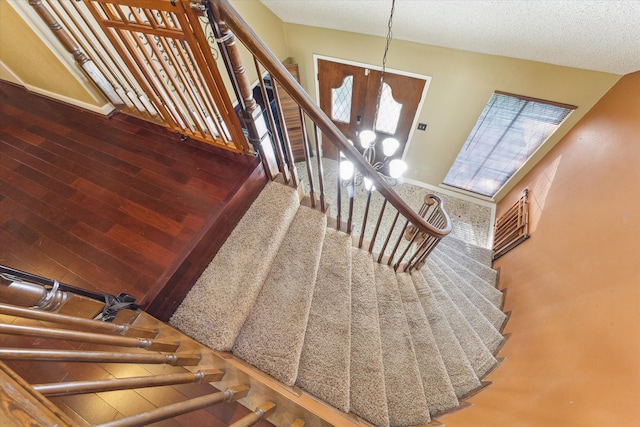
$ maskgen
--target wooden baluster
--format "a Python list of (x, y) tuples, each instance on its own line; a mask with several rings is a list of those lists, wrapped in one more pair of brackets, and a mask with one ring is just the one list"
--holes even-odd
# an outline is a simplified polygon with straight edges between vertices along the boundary
[(6, 334), (63, 340), (84, 342), (88, 343), (108, 345), (136, 348), (140, 348), (153, 351), (174, 352), (180, 344), (157, 341), (146, 338), (125, 337), (89, 332), (84, 332), (62, 329), (25, 326), (5, 324), (0, 324), (0, 334)]
[(348, 186), (349, 200), (349, 206), (347, 226), (347, 233), (351, 235), (352, 229), (353, 211), (354, 207), (355, 191), (355, 182), (356, 176), (355, 171)]
[(389, 241), (395, 228), (397, 221), (401, 212), (397, 211), (391, 226), (379, 255), (377, 261), (379, 263), (381, 263), (382, 259), (384, 256), (385, 251)]
[(272, 414), (276, 407), (276, 405), (274, 402), (268, 401), (259, 406), (254, 412), (247, 415), (241, 419), (230, 425), (229, 427), (248, 427), (253, 425)]
[(36, 384), (32, 385), (33, 389), (49, 397), (101, 392), (161, 386), (194, 383), (207, 383), (220, 381), (224, 375), (224, 371), (220, 370), (210, 370), (206, 371), (198, 371), (194, 373), (190, 373), (158, 375), (139, 377), (122, 378), (86, 381), (65, 382), (45, 384)]
[(284, 115), (281, 100), (277, 86), (277, 82), (272, 77), (272, 88), (276, 105), (280, 127), (284, 140), (285, 150), (287, 157), (287, 161), (293, 185), (297, 187), (299, 180), (294, 160), (293, 149), (292, 150), (290, 139), (284, 118)]
[[(397, 269), (408, 252), (421, 233), (417, 232), (415, 233), (414, 233), (410, 241), (396, 263), (394, 265), (394, 270), (398, 271), (397, 270)], [(402, 236), (398, 239), (398, 243), (402, 240)]]
[(413, 255), (409, 260), (404, 270), (405, 272), (409, 272), (417, 268), (420, 264), (428, 255), (435, 246), (439, 240), (434, 237), (427, 235), (416, 251)]
[(200, 360), (200, 356), (195, 354), (185, 353), (169, 353), (165, 354), (157, 353), (130, 353), (98, 351), (47, 350), (8, 348), (0, 348), (0, 359), (15, 360), (56, 361), (90, 362), (103, 363), (137, 363), (160, 364), (167, 364), (177, 366), (194, 366), (198, 364)]
[(368, 219), (368, 214), (370, 205), (371, 197), (373, 192), (371, 188), (368, 192), (363, 221), (361, 229), (359, 241), (358, 248), (362, 248), (366, 226)]
[(300, 124), (302, 131), (302, 140), (303, 150), (309, 183), (309, 195), (311, 203), (311, 207), (315, 209), (317, 201), (314, 185), (313, 171), (312, 167), (310, 147), (306, 130), (304, 116), (305, 118), (302, 108), (298, 107), (300, 119)]
[(0, 303), (0, 314), (10, 315), (12, 316), (68, 325), (77, 328), (90, 330), (103, 333), (109, 333), (146, 338), (154, 338), (158, 335), (158, 330), (141, 328), (126, 324), (111, 323), (65, 315), (33, 309), (29, 309), (6, 304)]
[(134, 427), (147, 425), (159, 421), (172, 418), (177, 416), (213, 405), (220, 402), (232, 402), (246, 396), (249, 390), (248, 386), (235, 386), (224, 391), (215, 393), (164, 406), (144, 413), (131, 416), (98, 425), (97, 427)]
[(272, 135), (272, 140), (275, 146), (276, 152), (276, 157), (278, 168), (284, 179), (285, 183), (289, 182), (290, 178), (288, 169), (286, 168), (284, 156), (282, 149), (282, 142), (279, 135), (273, 114), (271, 110), (269, 99), (262, 75), (261, 68), (258, 61), (254, 56), (254, 62), (257, 74), (259, 76), (259, 80), (261, 91), (268, 117)]
[(368, 251), (370, 253), (372, 253), (379, 230), (386, 206), (388, 200), (384, 199), (380, 211), (374, 232), (372, 236), (372, 237)]
[(340, 173), (341, 163), (341, 156), (342, 155), (338, 154), (337, 164), (338, 170), (337, 184), (336, 205), (337, 210), (336, 221), (336, 228), (339, 232), (341, 229), (341, 213), (342, 189)]
[(325, 213), (327, 209), (325, 197), (324, 182), (324, 174), (322, 160), (322, 155), (323, 155), (318, 133), (318, 127), (314, 123), (314, 135), (316, 146), (316, 155), (318, 175), (319, 188), (320, 194), (319, 198), (320, 198), (321, 211)]
[(402, 240), (406, 230), (409, 224), (409, 221), (407, 220), (394, 246), (394, 248), (391, 253), (388, 260), (387, 265), (391, 266), (396, 253), (399, 246)]

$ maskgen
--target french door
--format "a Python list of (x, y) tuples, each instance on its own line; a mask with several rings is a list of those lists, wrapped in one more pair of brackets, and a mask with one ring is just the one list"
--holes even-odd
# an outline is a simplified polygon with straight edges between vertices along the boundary
[[(381, 71), (357, 65), (347, 64), (325, 59), (317, 58), (319, 97), (320, 106), (347, 138), (353, 141), (358, 148), (357, 139), (360, 132), (367, 129), (375, 131), (378, 141), (387, 137), (394, 137), (401, 143), (395, 157), (401, 157), (409, 137), (415, 117), (428, 80), (385, 71), (382, 89), (380, 93)], [(337, 159), (338, 151), (333, 144), (325, 140), (323, 144), (323, 152), (325, 157)], [(378, 112), (376, 117), (376, 107)]]

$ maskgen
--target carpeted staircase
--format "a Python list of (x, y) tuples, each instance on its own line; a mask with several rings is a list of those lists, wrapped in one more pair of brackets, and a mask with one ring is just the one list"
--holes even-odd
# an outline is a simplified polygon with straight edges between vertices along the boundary
[(411, 274), (394, 272), (391, 268), (374, 262), (368, 252), (352, 247), (351, 236), (327, 227), (327, 216), (300, 204), (295, 190), (274, 182), (267, 185), (172, 317), (170, 323), (201, 342), (217, 350), (229, 351), (288, 385), (296, 385), (343, 411), (350, 411), (378, 426), (403, 426), (429, 423), (432, 416), (459, 406), (459, 398), (481, 386), (481, 380), (496, 364), (495, 354), (503, 339), (501, 331), (506, 315), (500, 310), (503, 294), (496, 289), (496, 272), (490, 268), (490, 250), (469, 245), (452, 237), (443, 239), (420, 271)]

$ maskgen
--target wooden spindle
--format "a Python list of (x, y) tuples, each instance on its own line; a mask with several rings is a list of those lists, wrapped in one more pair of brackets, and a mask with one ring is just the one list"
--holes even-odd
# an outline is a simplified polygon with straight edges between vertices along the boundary
[(274, 402), (268, 401), (259, 406), (254, 412), (247, 415), (246, 416), (230, 425), (229, 427), (249, 427), (257, 423), (272, 414), (276, 407), (276, 405)]
[(7, 324), (0, 324), (0, 334), (6, 334), (73, 341), (135, 348), (141, 348), (146, 350), (170, 352), (176, 351), (180, 344), (157, 341), (146, 338), (141, 338), (117, 336), (97, 333), (76, 331), (64, 329), (36, 327)]
[(341, 212), (342, 190), (340, 173), (341, 163), (341, 157), (338, 153), (337, 165), (338, 169), (337, 185), (336, 204), (337, 211), (336, 218), (336, 228), (339, 232), (341, 229)]
[(249, 390), (248, 386), (236, 386), (223, 391), (204, 396), (199, 397), (161, 407), (147, 412), (123, 418), (98, 425), (97, 427), (134, 427), (147, 425), (159, 421), (172, 418), (182, 414), (205, 408), (220, 402), (231, 402), (246, 396)]
[(309, 195), (311, 203), (311, 207), (315, 208), (317, 203), (314, 182), (312, 166), (310, 148), (307, 135), (304, 118), (304, 113), (302, 108), (298, 107), (301, 130), (302, 136), (302, 140), (303, 150), (309, 183)]
[(387, 265), (391, 266), (396, 253), (399, 246), (401, 242), (409, 223), (408, 219), (407, 221), (406, 219), (404, 227), (402, 229), (398, 238), (390, 255), (388, 260)]
[(170, 385), (184, 384), (189, 383), (207, 383), (220, 381), (224, 375), (224, 371), (220, 370), (209, 370), (207, 371), (198, 371), (194, 373), (189, 373), (158, 375), (139, 377), (109, 379), (89, 381), (81, 381), (31, 385), (34, 389), (47, 397), (112, 391)]
[(259, 80), (260, 87), (271, 130), (273, 143), (275, 146), (278, 169), (284, 178), (285, 183), (289, 182), (290, 178), (288, 169), (286, 168), (284, 156), (282, 149), (282, 142), (279, 135), (271, 107), (268, 95), (262, 75), (261, 68), (258, 61), (254, 56), (254, 63)]
[(297, 170), (295, 167), (294, 157), (290, 139), (284, 118), (283, 109), (277, 83), (272, 77), (272, 88), (276, 105), (276, 109), (278, 113), (278, 118), (280, 125), (280, 127), (284, 141), (285, 150), (287, 158), (287, 161), (293, 185), (297, 187), (299, 182), (299, 178), (297, 174)]
[(326, 212), (327, 208), (326, 204), (324, 184), (324, 174), (322, 160), (323, 153), (319, 138), (317, 124), (316, 126), (314, 122), (314, 134), (316, 149), (316, 155), (318, 175), (318, 179), (320, 195), (319, 198), (322, 212)]
[(383, 217), (387, 202), (386, 198), (385, 200), (384, 198), (380, 211), (375, 228), (373, 233), (368, 251), (370, 253), (372, 253), (375, 243), (380, 227)]
[[(397, 269), (408, 252), (411, 248), (414, 243), (417, 239), (420, 233), (416, 232), (417, 233), (414, 233), (409, 243), (405, 248), (398, 260), (394, 266), (394, 269), (397, 270)], [(400, 236), (399, 241), (403, 240)]]
[(383, 257), (387, 246), (389, 242), (396, 225), (397, 221), (401, 212), (397, 211), (393, 221), (390, 229), (384, 242), (384, 243), (377, 260), (378, 263), (381, 263)]
[(7, 304), (0, 303), (0, 314), (49, 322), (62, 324), (81, 329), (85, 329), (98, 332), (109, 333), (146, 338), (153, 338), (157, 336), (159, 330), (141, 328), (126, 324), (106, 322), (53, 313), (45, 311), (25, 308)]
[(362, 244), (363, 244), (366, 227), (367, 222), (368, 220), (368, 216), (371, 198), (373, 192), (371, 187), (368, 191), (367, 200), (366, 202), (362, 225), (360, 233), (358, 248), (362, 248)]
[(196, 354), (186, 353), (170, 353), (166, 354), (156, 353), (132, 353), (97, 351), (50, 350), (7, 348), (0, 348), (0, 359), (15, 360), (50, 361), (93, 362), (100, 363), (133, 363), (166, 364), (177, 366), (194, 366), (198, 364), (200, 360), (200, 356)]

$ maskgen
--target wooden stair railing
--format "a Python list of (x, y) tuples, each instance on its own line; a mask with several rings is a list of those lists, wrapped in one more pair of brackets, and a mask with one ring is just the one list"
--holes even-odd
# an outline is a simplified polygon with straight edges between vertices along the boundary
[[(376, 190), (384, 199), (378, 219), (385, 215), (385, 210), (396, 210), (392, 228), (387, 232), (386, 239), (378, 234), (378, 226), (366, 239), (371, 242), (370, 253), (374, 250), (378, 236), (385, 241), (377, 262), (384, 262), (396, 269), (401, 268), (407, 272), (421, 267), (429, 254), (441, 239), (451, 231), (451, 222), (439, 199), (434, 209), (438, 211), (439, 222), (429, 223), (430, 214), (425, 220), (422, 215), (411, 208), (374, 169), (322, 111), (294, 78), (289, 73), (285, 67), (226, 0), (211, 0), (199, 2), (206, 10), (209, 19), (219, 32), (219, 37), (225, 42), (220, 44), (222, 56), (231, 64), (227, 68), (234, 70), (234, 79), (239, 85), (236, 90), (246, 99), (251, 98), (250, 89), (236, 46), (236, 37), (253, 56), (258, 77), (268, 73), (273, 83), (275, 100), (278, 107), (277, 87), (283, 88), (299, 107), (303, 117), (312, 122), (318, 166), (315, 171), (320, 183), (319, 194), (315, 191), (313, 167), (309, 150), (305, 149), (305, 163), (307, 171), (311, 207), (316, 208), (319, 199), (321, 211), (326, 211), (325, 194), (321, 161), (322, 152), (318, 137), (319, 133), (331, 142), (351, 162), (362, 176), (371, 180)], [(276, 148), (277, 159), (269, 160), (269, 164), (275, 164), (286, 180), (290, 174), (293, 187), (298, 184), (290, 143), (283, 132), (284, 141), (280, 141), (275, 130), (272, 135)], [(338, 178), (336, 228), (351, 234), (354, 217), (353, 202), (354, 194), (352, 182), (347, 190), (349, 199), (348, 213), (345, 226), (342, 217), (342, 185)], [(371, 198), (373, 191), (368, 191), (365, 211), (360, 230), (361, 242), (365, 236)], [(411, 226), (416, 232), (408, 242), (402, 237)], [(268, 107), (266, 112), (272, 127), (277, 125)], [(278, 109), (278, 117), (283, 118), (282, 110)]]
[[(91, 404), (103, 396), (94, 393), (127, 393), (114, 400), (125, 400), (134, 392), (140, 399), (164, 393), (148, 389), (154, 387), (170, 387), (169, 398), (157, 398), (150, 405), (158, 409), (132, 407), (126, 403), (116, 409), (124, 417), (116, 420), (99, 416), (89, 424), (112, 426), (144, 425), (198, 410), (190, 419), (208, 419), (219, 409), (201, 410), (218, 402), (239, 400), (251, 412), (232, 426), (248, 426), (263, 421), (279, 426), (302, 426), (306, 423), (320, 427), (339, 425), (366, 426), (370, 425), (355, 416), (342, 413), (296, 388), (288, 387), (276, 381), (229, 353), (220, 353), (205, 347), (144, 312), (124, 310), (119, 313), (114, 324), (78, 317), (85, 314), (94, 315), (96, 302), (86, 297), (66, 297), (63, 304), (56, 305), (55, 310), (74, 312), (74, 316), (14, 305), (1, 290), (16, 282), (4, 279), (0, 283), (0, 422), (3, 427), (5, 417), (17, 421), (9, 426), (34, 425), (54, 425), (74, 427), (88, 422), (85, 414), (92, 412)], [(30, 287), (22, 286), (8, 295), (19, 301), (37, 303), (43, 295), (32, 288), (42, 287), (46, 296), (52, 290), (47, 286), (30, 283)], [(144, 346), (126, 347), (139, 340), (172, 344), (155, 351)], [(77, 415), (78, 406), (69, 407), (70, 397), (75, 405), (87, 405), (84, 415)], [(239, 408), (224, 406), (220, 411), (233, 411), (234, 417)], [(148, 372), (149, 375), (128, 376), (131, 372)]]

